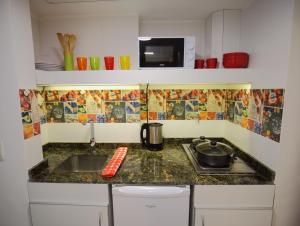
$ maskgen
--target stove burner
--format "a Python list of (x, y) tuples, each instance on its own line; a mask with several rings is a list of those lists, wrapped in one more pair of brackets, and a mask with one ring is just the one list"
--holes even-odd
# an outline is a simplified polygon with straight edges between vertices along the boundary
[(221, 174), (219, 175), (234, 174), (255, 174), (255, 171), (246, 164), (243, 160), (238, 157), (235, 157), (228, 167), (226, 167), (218, 168), (209, 166), (198, 161), (197, 156), (197, 154), (195, 150), (192, 146), (191, 144), (182, 144), (183, 147), (187, 155), (194, 167), (198, 174), (212, 174), (216, 175)]

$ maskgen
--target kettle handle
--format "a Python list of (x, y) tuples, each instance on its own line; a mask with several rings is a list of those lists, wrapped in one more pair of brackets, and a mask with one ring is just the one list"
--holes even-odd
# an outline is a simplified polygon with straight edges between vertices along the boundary
[[(149, 136), (149, 124), (147, 123), (143, 123), (141, 127), (140, 133), (140, 137), (143, 145), (146, 146), (147, 146), (147, 142), (149, 139), (148, 140)], [(146, 137), (144, 137), (143, 132), (144, 134), (144, 130), (146, 130)]]

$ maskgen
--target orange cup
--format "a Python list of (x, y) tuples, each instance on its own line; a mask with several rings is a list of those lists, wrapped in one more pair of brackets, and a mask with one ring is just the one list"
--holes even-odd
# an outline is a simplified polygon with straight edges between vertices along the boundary
[(78, 70), (87, 70), (87, 58), (85, 57), (77, 57), (77, 62)]

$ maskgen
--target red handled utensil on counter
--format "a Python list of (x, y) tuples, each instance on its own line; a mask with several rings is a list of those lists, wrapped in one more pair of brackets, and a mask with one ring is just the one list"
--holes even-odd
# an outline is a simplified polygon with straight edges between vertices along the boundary
[(122, 163), (125, 157), (126, 157), (128, 147), (119, 147), (116, 151), (111, 159), (103, 171), (102, 170), (101, 176), (104, 177), (109, 178), (113, 177), (117, 173), (118, 169)]

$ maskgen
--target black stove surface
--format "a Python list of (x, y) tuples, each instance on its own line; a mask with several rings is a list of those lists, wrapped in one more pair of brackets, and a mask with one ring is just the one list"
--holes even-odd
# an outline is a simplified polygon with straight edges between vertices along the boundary
[(246, 174), (244, 175), (251, 174), (255, 174), (256, 172), (251, 167), (247, 165), (247, 163), (240, 158), (238, 157), (234, 157), (233, 160), (229, 166), (224, 168), (216, 168), (201, 164), (198, 160), (196, 151), (191, 146), (191, 144), (182, 144), (183, 147), (187, 155), (194, 167), (197, 172), (197, 173), (202, 174), (226, 175), (227, 174)]

